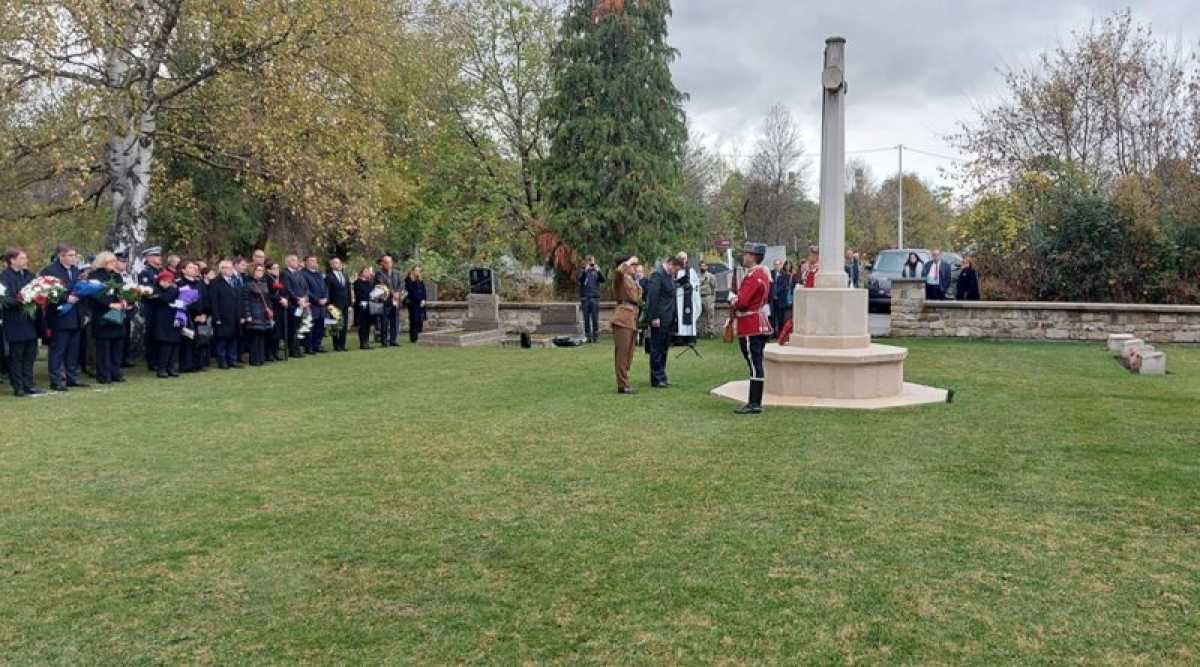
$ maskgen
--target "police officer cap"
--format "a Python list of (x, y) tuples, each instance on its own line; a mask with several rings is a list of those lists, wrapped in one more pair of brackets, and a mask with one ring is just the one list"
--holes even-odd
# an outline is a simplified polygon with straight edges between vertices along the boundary
[(743, 248), (743, 252), (757, 255), (761, 257), (765, 256), (767, 252), (767, 245), (762, 243), (746, 242)]
[(153, 246), (145, 249), (142, 254), (142, 258), (147, 258), (151, 256), (162, 256), (162, 248), (159, 246)]

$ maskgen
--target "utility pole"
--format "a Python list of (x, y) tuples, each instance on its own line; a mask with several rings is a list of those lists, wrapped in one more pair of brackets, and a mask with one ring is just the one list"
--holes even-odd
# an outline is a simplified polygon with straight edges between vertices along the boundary
[(903, 155), (904, 147), (902, 144), (897, 146), (899, 157), (899, 165), (897, 182), (898, 196), (897, 249), (904, 249), (904, 234), (903, 230), (904, 222), (903, 193)]

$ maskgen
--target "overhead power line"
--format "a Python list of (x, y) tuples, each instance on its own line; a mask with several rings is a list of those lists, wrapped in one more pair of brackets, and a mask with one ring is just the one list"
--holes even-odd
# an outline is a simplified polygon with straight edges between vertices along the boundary
[[(970, 162), (969, 158), (948, 155), (920, 149), (904, 144), (904, 150), (914, 152), (929, 157), (956, 162)], [(847, 150), (846, 155), (856, 155), (897, 151), (901, 148), (899, 144), (885, 147), (851, 150)], [(757, 154), (726, 153), (717, 151), (712, 154), (726, 158), (732, 158), (753, 159)], [(801, 159), (820, 159), (821, 153), (807, 153), (800, 156)]]

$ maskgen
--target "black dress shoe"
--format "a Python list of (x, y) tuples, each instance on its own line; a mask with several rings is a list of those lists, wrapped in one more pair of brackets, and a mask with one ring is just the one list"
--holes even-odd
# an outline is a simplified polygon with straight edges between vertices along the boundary
[(735, 410), (735, 414), (742, 415), (754, 415), (761, 414), (762, 410), (761, 406), (749, 404), (747, 404)]
[(157, 374), (157, 378), (164, 379), (168, 378), (171, 376), (166, 373), (167, 372), (159, 371)]
[(104, 385), (110, 384), (108, 383), (110, 382), (106, 379), (97, 379), (97, 384)]
[(176, 378), (180, 377), (179, 372), (175, 372), (171, 371), (173, 372), (168, 372), (168, 376), (172, 378)]
[(112, 382), (117, 383), (122, 383), (126, 381), (125, 377), (123, 376), (119, 376), (115, 378), (113, 378)]
[(36, 387), (34, 387), (24, 389), (24, 393), (31, 396), (42, 395), (46, 392)]
[(68, 390), (67, 386), (56, 384), (50, 384), (50, 391), (61, 392), (67, 392)]
[(67, 387), (74, 388), (89, 388), (90, 384), (82, 383), (75, 381), (68, 381)]

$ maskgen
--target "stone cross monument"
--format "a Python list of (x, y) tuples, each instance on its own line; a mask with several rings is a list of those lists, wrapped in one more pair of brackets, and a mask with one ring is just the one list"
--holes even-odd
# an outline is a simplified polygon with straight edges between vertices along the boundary
[[(834, 36), (826, 41), (822, 74), (823, 113), (820, 194), (820, 270), (813, 289), (797, 287), (794, 294), (793, 333), (788, 345), (769, 344), (765, 349), (765, 406), (774, 406), (876, 409), (946, 401), (947, 391), (903, 382), (903, 366), (908, 351), (900, 347), (872, 344), (868, 326), (868, 291), (851, 287), (843, 266), (845, 239), (845, 156), (846, 40)], [(748, 392), (748, 381), (726, 383), (712, 392), (720, 397), (743, 402)]]
[(849, 281), (843, 267), (845, 236), (845, 94), (846, 90), (845, 71), (845, 50), (846, 40), (840, 37), (831, 37), (826, 42), (822, 77), (823, 103), (820, 185), (820, 271), (815, 282), (817, 288), (846, 288)]

